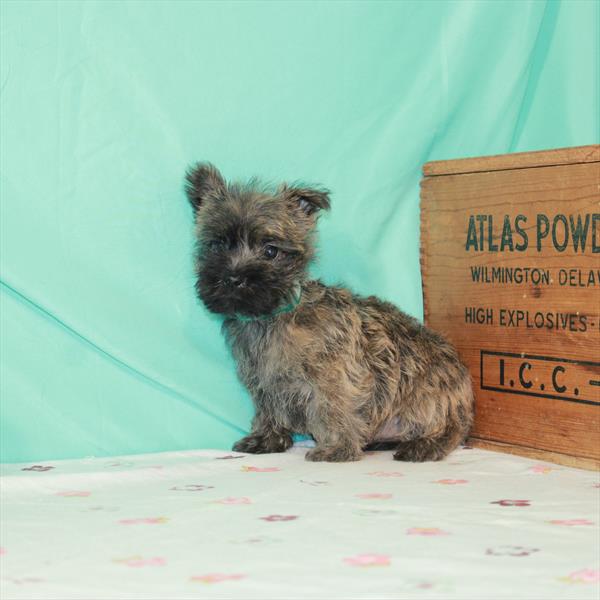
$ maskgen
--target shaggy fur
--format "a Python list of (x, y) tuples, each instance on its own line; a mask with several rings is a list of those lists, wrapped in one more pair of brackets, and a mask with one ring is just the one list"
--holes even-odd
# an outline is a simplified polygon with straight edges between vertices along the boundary
[[(328, 191), (299, 185), (270, 188), (253, 180), (245, 185), (226, 183), (215, 166), (202, 162), (188, 171), (186, 190), (196, 217), (197, 247), (196, 264), (198, 296), (210, 310), (225, 317), (223, 329), (237, 363), (239, 376), (251, 393), (256, 408), (251, 433), (233, 445), (236, 451), (255, 453), (283, 452), (292, 445), (292, 433), (311, 434), (317, 443), (305, 456), (312, 461), (357, 461), (367, 446), (381, 444), (395, 447), (394, 459), (408, 461), (440, 460), (465, 439), (473, 420), (473, 395), (469, 373), (450, 344), (444, 338), (393, 306), (372, 296), (361, 297), (344, 288), (328, 286), (307, 278), (307, 267), (314, 254), (314, 232), (319, 211), (330, 207)], [(301, 289), (299, 305), (282, 310)]]

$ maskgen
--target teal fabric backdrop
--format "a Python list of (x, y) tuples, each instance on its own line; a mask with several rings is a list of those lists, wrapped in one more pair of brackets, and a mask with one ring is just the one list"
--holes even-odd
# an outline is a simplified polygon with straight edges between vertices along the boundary
[(185, 166), (198, 159), (212, 160), (228, 178), (305, 179), (331, 187), (333, 211), (321, 220), (320, 260), (313, 270), (327, 282), (344, 282), (360, 292), (380, 294), (419, 318), (422, 310), (418, 254), (418, 213), (420, 168), (427, 160), (598, 143), (599, 139), (598, 57), (599, 3), (572, 0), (561, 2), (290, 2), (12, 2), (2, 1), (1, 94), (1, 319), (1, 460), (22, 461), (210, 447), (226, 448), (248, 428), (252, 413), (251, 401), (234, 376), (234, 366), (220, 335), (220, 325), (194, 299), (192, 265), (192, 216), (181, 189)]

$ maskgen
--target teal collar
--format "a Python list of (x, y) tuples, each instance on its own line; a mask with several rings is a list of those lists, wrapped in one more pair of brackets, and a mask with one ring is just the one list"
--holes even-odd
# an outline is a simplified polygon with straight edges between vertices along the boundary
[(299, 284), (294, 290), (292, 300), (287, 304), (279, 307), (271, 313), (267, 315), (251, 316), (246, 316), (235, 312), (234, 318), (243, 323), (266, 320), (281, 314), (292, 312), (297, 307), (300, 302), (302, 294), (302, 289)]

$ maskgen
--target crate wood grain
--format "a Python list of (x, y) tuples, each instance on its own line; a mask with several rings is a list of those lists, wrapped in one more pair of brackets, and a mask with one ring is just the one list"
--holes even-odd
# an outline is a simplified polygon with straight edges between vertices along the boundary
[(509, 445), (512, 452), (545, 452), (548, 460), (572, 464), (581, 457), (580, 466), (600, 465), (600, 145), (547, 151), (426, 163), (421, 188), (421, 257), (425, 322), (454, 342), (472, 374), (476, 396), (476, 416), (473, 438), (501, 449)]

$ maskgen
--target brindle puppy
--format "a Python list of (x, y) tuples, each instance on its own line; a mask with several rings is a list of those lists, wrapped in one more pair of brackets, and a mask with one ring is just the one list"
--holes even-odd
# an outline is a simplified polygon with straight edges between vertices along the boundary
[(238, 365), (239, 376), (253, 397), (256, 411), (250, 434), (233, 445), (236, 451), (255, 453), (283, 452), (292, 445), (292, 433), (311, 434), (317, 443), (305, 456), (312, 461), (357, 461), (366, 447), (382, 441), (396, 449), (394, 459), (408, 461), (440, 460), (465, 439), (473, 420), (473, 395), (469, 373), (450, 344), (444, 338), (393, 306), (372, 296), (361, 297), (344, 288), (331, 287), (307, 278), (307, 268), (314, 255), (314, 235), (318, 212), (331, 206), (327, 190), (284, 184), (275, 190), (251, 180), (248, 184), (227, 184), (214, 166), (202, 162), (188, 171), (186, 191), (195, 213), (197, 230), (196, 291), (208, 309), (225, 317), (223, 329)]

